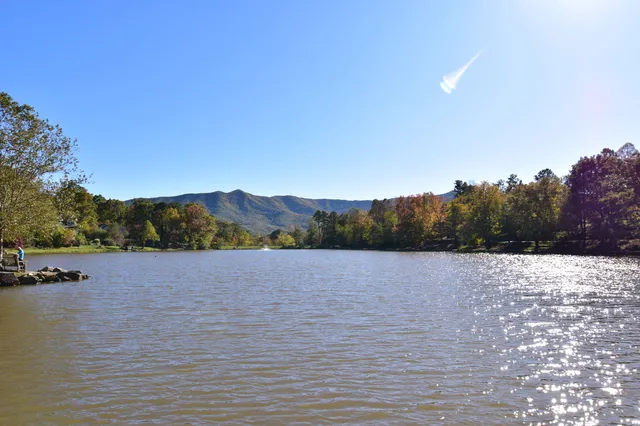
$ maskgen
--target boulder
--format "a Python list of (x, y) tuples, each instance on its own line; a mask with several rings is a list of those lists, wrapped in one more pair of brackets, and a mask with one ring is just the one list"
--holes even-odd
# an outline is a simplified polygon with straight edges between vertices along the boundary
[(66, 276), (70, 278), (73, 281), (81, 281), (83, 278), (83, 274), (79, 271), (68, 271), (70, 272), (66, 272)]
[(79, 271), (69, 271), (67, 272), (61, 272), (57, 273), (57, 276), (63, 281), (81, 281), (83, 278), (83, 274)]
[(56, 269), (56, 268), (49, 266), (45, 266), (45, 267), (39, 270), (38, 272), (55, 272), (54, 269)]
[(40, 280), (45, 283), (56, 282), (60, 282), (61, 280), (56, 273), (52, 272), (39, 272), (37, 275)]
[(18, 276), (19, 283), (22, 285), (32, 285), (37, 284), (40, 282), (39, 281), (35, 276), (31, 275), (23, 275), (19, 277)]
[(14, 286), (20, 284), (19, 280), (18, 279), (13, 272), (0, 272), (0, 286)]
[(53, 268), (52, 272), (58, 273), (62, 272), (64, 273), (69, 271), (66, 270), (61, 268), (55, 267), (57, 268)]

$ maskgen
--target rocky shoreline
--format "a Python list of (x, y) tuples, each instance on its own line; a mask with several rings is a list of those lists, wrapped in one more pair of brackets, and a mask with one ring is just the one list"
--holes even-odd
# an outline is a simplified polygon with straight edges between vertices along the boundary
[(47, 266), (35, 272), (30, 271), (24, 272), (0, 272), (0, 286), (33, 285), (66, 282), (75, 282), (85, 280), (91, 277), (77, 270), (67, 270), (60, 268)]

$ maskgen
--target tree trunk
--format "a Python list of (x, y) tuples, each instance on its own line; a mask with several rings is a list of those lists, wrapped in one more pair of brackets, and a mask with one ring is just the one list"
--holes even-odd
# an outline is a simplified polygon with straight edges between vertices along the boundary
[(535, 242), (535, 253), (538, 253), (539, 251), (539, 240), (536, 239)]
[(2, 261), (3, 257), (3, 251), (4, 253), (3, 247), (3, 243), (4, 229), (0, 229), (0, 262)]

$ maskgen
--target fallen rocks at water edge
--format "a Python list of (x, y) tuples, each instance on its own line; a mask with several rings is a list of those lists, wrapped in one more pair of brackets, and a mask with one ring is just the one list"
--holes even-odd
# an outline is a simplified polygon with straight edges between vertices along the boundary
[(76, 282), (86, 280), (91, 277), (78, 270), (67, 270), (56, 267), (47, 266), (35, 272), (29, 271), (20, 273), (18, 272), (0, 272), (0, 286), (33, 285), (66, 282)]

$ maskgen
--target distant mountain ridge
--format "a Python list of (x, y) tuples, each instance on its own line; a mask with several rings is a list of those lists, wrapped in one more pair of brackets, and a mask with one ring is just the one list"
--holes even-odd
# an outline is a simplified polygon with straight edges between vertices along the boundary
[[(209, 212), (219, 219), (238, 223), (251, 232), (263, 234), (279, 229), (287, 230), (297, 225), (306, 230), (309, 217), (313, 215), (317, 210), (334, 211), (338, 213), (345, 213), (354, 208), (369, 211), (373, 200), (310, 199), (293, 196), (274, 196), (270, 197), (254, 195), (238, 189), (228, 193), (220, 191), (209, 193), (183, 194), (175, 196), (144, 198), (156, 203), (161, 202), (169, 203), (174, 202), (185, 204), (191, 202), (199, 203), (205, 206)], [(451, 193), (441, 195), (446, 198), (452, 198)]]

